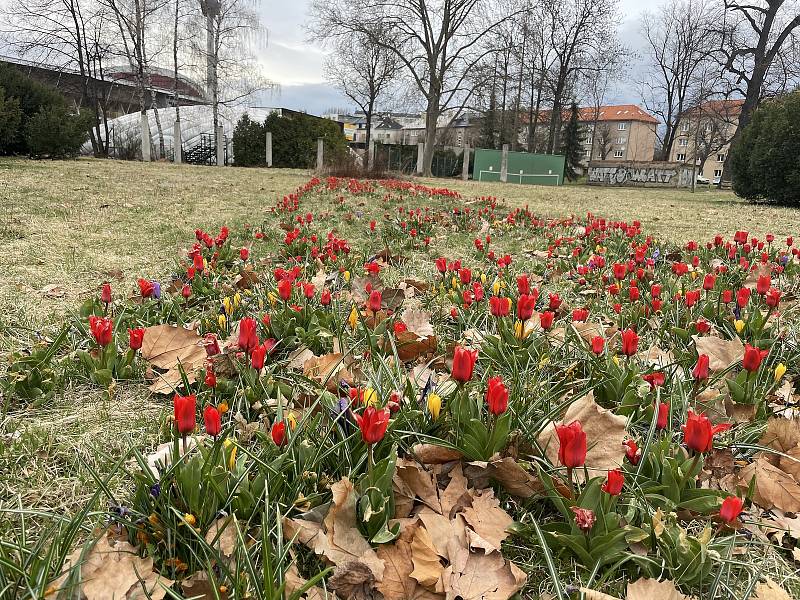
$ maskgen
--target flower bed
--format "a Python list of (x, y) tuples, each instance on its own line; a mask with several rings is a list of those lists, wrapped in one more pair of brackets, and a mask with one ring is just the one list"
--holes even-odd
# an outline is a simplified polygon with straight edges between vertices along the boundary
[(706, 598), (784, 592), (736, 558), (754, 548), (791, 557), (799, 530), (792, 515), (800, 510), (800, 428), (796, 416), (798, 251), (791, 239), (753, 239), (745, 232), (670, 248), (647, 235), (638, 222), (614, 222), (592, 214), (547, 221), (523, 209), (508, 210), (497, 198), (464, 199), (456, 192), (401, 181), (312, 180), (278, 201), (259, 225), (231, 224), (217, 232), (195, 231), (169, 279), (140, 278), (136, 290), (115, 290), (105, 282), (49, 347), (29, 356), (16, 355), (4, 387), (12, 403), (43, 402), (68, 378), (82, 377), (103, 388), (144, 381), (172, 412), (170, 429), (154, 453), (133, 447), (114, 473), (131, 481), (130, 497), (109, 499), (108, 525), (75, 550), (66, 542), (33, 582), (10, 569), (5, 578), (47, 597), (128, 598), (323, 598), (510, 598), (547, 592), (562, 599), (582, 589), (638, 598), (685, 592)]

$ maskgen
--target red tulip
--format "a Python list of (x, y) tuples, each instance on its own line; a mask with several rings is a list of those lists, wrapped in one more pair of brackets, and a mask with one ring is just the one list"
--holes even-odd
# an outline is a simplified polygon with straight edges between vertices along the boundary
[(530, 291), (530, 282), (526, 273), (522, 275), (518, 276), (516, 280), (518, 289), (518, 293), (521, 295), (528, 295)]
[(249, 249), (246, 247), (242, 247), (240, 250), (240, 257), (242, 261), (247, 261), (249, 257)]
[(696, 414), (689, 408), (686, 424), (682, 426), (684, 433), (684, 441), (689, 448), (697, 452), (702, 453), (711, 451), (713, 443), (713, 436), (717, 433), (728, 430), (731, 424), (722, 424), (713, 426), (704, 413)]
[(323, 306), (327, 306), (330, 305), (331, 301), (331, 294), (330, 290), (326, 289), (324, 289), (320, 297), (320, 302)]
[(206, 351), (208, 357), (214, 356), (220, 354), (221, 350), (220, 349), (219, 342), (215, 334), (211, 333), (207, 333), (204, 337), (202, 344)]
[(719, 510), (720, 517), (725, 523), (730, 524), (736, 520), (742, 512), (743, 506), (743, 501), (741, 498), (734, 496), (728, 496), (723, 502)]
[(134, 329), (128, 329), (129, 337), (129, 344), (131, 349), (136, 350), (142, 347), (143, 340), (145, 333), (145, 329), (141, 328), (136, 328)]
[(435, 265), (438, 271), (442, 274), (446, 273), (447, 269), (447, 262), (445, 258), (441, 257), (442, 258), (437, 258), (435, 261)]
[(744, 369), (751, 373), (758, 370), (764, 357), (768, 354), (768, 350), (762, 350), (749, 344), (745, 344), (744, 355), (742, 361), (742, 365)]
[(697, 363), (692, 372), (692, 376), (698, 381), (704, 381), (708, 379), (709, 375), (709, 356), (705, 354), (699, 355)]
[(558, 457), (561, 464), (569, 468), (581, 467), (585, 462), (587, 449), (586, 433), (583, 430), (580, 421), (575, 421), (567, 425), (556, 425), (556, 432), (559, 439), (559, 452)]
[(140, 290), (140, 294), (142, 298), (147, 298), (152, 296), (154, 292), (154, 285), (151, 281), (141, 278), (139, 278), (137, 282)]
[(504, 317), (509, 314), (511, 302), (510, 298), (496, 296), (492, 296), (489, 301), (491, 315), (498, 317)]
[(370, 294), (368, 301), (368, 307), (372, 312), (376, 312), (380, 311), (382, 302), (382, 296), (381, 292), (377, 290), (373, 290)]
[(275, 444), (279, 447), (283, 446), (287, 442), (286, 429), (286, 425), (284, 421), (276, 421), (271, 428), (271, 436)]
[(626, 457), (632, 465), (637, 465), (641, 458), (641, 452), (636, 443), (634, 439), (628, 439), (623, 442), (623, 445), (625, 448)]
[(259, 340), (257, 330), (257, 323), (255, 319), (251, 317), (245, 317), (240, 320), (239, 327), (239, 332), (238, 345), (240, 349), (250, 353), (259, 344)]
[(666, 429), (669, 423), (670, 409), (669, 403), (662, 401), (658, 407), (658, 412), (656, 424), (656, 428), (661, 430)]
[(468, 350), (460, 346), (456, 346), (454, 352), (453, 363), (451, 371), (451, 375), (454, 380), (464, 383), (472, 379), (474, 367), (477, 359), (478, 350)]
[(651, 390), (664, 385), (665, 379), (665, 374), (662, 372), (653, 372), (655, 373), (650, 373), (643, 376), (643, 380), (649, 383), (651, 387)]
[(508, 401), (509, 393), (500, 376), (495, 376), (488, 379), (488, 386), (486, 396), (486, 400), (489, 412), (496, 416), (505, 413), (508, 407)]
[(292, 292), (292, 282), (287, 279), (283, 279), (278, 282), (277, 287), (279, 295), (283, 301), (287, 301), (290, 299)]
[(608, 470), (606, 482), (600, 488), (611, 496), (616, 496), (621, 493), (624, 483), (624, 476), (620, 469)]
[(621, 333), (622, 343), (622, 351), (624, 355), (631, 356), (637, 353), (639, 338), (636, 332), (631, 329), (626, 329)]
[(574, 309), (572, 314), (572, 318), (574, 322), (585, 322), (588, 317), (589, 311), (585, 309)]
[(390, 411), (386, 409), (377, 410), (374, 406), (369, 405), (361, 415), (355, 414), (356, 421), (361, 431), (364, 442), (370, 445), (380, 442), (383, 438), (387, 429), (390, 417)]
[(545, 330), (549, 330), (553, 324), (555, 313), (549, 311), (545, 311), (540, 314), (539, 318), (541, 327)]
[(303, 284), (303, 293), (306, 298), (309, 299), (313, 298), (315, 294), (315, 286), (313, 283), (305, 282)]
[(740, 308), (744, 308), (748, 303), (750, 298), (751, 292), (749, 288), (741, 288), (737, 293), (737, 300), (736, 298), (737, 303)]
[(101, 293), (101, 301), (106, 304), (111, 303), (112, 299), (112, 292), (110, 284), (106, 282), (102, 284)]
[(221, 432), (221, 421), (220, 414), (216, 408), (208, 404), (204, 410), (203, 416), (204, 418), (204, 423), (207, 434), (216, 437)]
[(467, 268), (462, 268), (459, 272), (459, 277), (462, 284), (466, 285), (471, 281), (472, 277), (471, 270)]
[(216, 387), (217, 383), (217, 379), (215, 374), (212, 368), (208, 367), (205, 374), (204, 382), (207, 387), (212, 388)]
[(733, 300), (733, 294), (732, 290), (726, 289), (727, 290), (723, 290), (721, 299), (723, 303), (728, 304), (732, 302)]
[(771, 286), (771, 279), (769, 275), (760, 275), (757, 281), (756, 290), (758, 294), (764, 296), (769, 290)]
[(703, 283), (703, 289), (707, 291), (713, 290), (715, 286), (716, 280), (716, 276), (711, 273), (705, 275)]
[(480, 302), (484, 297), (484, 291), (482, 286), (480, 282), (474, 281), (472, 286), (474, 298), (474, 302)]
[(605, 339), (601, 336), (594, 336), (591, 341), (592, 352), (598, 355), (604, 351), (605, 343)]
[(96, 342), (101, 346), (105, 347), (111, 343), (113, 334), (113, 323), (111, 319), (97, 316), (91, 316), (89, 319), (90, 331)]
[(528, 295), (520, 295), (517, 301), (517, 316), (520, 320), (524, 321), (530, 318), (533, 313), (536, 301), (535, 297)]
[(179, 434), (184, 435), (193, 432), (195, 428), (196, 410), (196, 396), (193, 394), (186, 396), (181, 396), (176, 394), (174, 398), (174, 417)]
[(627, 266), (623, 263), (614, 263), (612, 267), (614, 277), (618, 280), (621, 280), (625, 278), (627, 273)]
[(252, 350), (251, 355), (251, 364), (254, 369), (259, 370), (263, 368), (267, 352), (271, 349), (267, 341), (266, 340), (263, 344), (259, 344)]

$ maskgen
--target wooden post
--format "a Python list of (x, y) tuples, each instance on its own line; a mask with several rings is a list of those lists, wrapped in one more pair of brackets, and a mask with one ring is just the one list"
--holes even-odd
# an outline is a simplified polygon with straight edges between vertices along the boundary
[(173, 160), (175, 164), (182, 164), (182, 137), (180, 125), (180, 121), (175, 121), (174, 125), (173, 134)]
[(463, 155), (462, 176), (462, 180), (467, 181), (469, 177), (469, 166), (470, 148), (465, 144), (463, 148)]
[(142, 112), (140, 121), (141, 129), (141, 140), (142, 162), (151, 162), (151, 139), (148, 116), (146, 112)]
[(316, 167), (317, 171), (321, 171), (323, 169), (324, 161), (324, 142), (323, 138), (317, 138), (317, 146)]
[(271, 168), (273, 163), (272, 144), (272, 132), (267, 130), (266, 135), (266, 143), (265, 152), (266, 166)]
[(424, 173), (424, 154), (425, 142), (419, 142), (418, 145), (417, 161), (416, 170), (416, 174), (420, 176)]
[(502, 149), (501, 163), (500, 182), (507, 183), (508, 167), (508, 162), (509, 144), (503, 144)]
[(367, 162), (365, 167), (367, 171), (374, 169), (375, 151), (375, 143), (373, 139), (370, 139), (367, 155)]
[(217, 166), (225, 166), (225, 149), (224, 130), (222, 125), (218, 125), (217, 129), (216, 142), (216, 162)]

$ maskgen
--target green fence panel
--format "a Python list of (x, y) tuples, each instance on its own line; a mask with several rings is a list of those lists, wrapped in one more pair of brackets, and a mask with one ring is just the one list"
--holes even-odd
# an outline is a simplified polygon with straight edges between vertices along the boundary
[[(564, 162), (565, 158), (561, 155), (554, 155), (534, 154), (522, 152), (508, 152), (507, 183), (513, 183), (558, 186), (563, 184)], [(500, 181), (502, 151), (487, 149), (476, 149), (473, 173), (473, 179), (477, 181)]]

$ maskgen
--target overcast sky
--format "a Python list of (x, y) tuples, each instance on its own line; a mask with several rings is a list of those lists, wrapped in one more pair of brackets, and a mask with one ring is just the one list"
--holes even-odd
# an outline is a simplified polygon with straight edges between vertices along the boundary
[[(319, 46), (306, 43), (303, 25), (307, 20), (308, 0), (295, 0), (291, 3), (284, 0), (261, 0), (260, 11), (262, 22), (268, 32), (268, 44), (257, 52), (266, 76), (279, 84), (279, 90), (263, 98), (263, 102), (271, 105), (303, 110), (315, 114), (319, 114), (333, 107), (347, 107), (352, 104), (332, 87), (325, 83), (323, 72), (325, 53)], [(637, 21), (642, 10), (655, 8), (659, 3), (655, 0), (620, 0), (620, 13), (622, 17), (620, 36), (625, 44), (637, 50), (641, 45)], [(616, 96), (608, 101), (638, 103), (633, 86), (621, 86)]]

